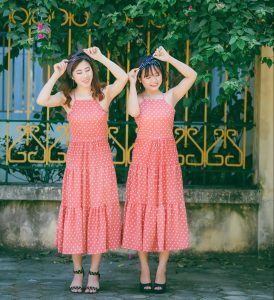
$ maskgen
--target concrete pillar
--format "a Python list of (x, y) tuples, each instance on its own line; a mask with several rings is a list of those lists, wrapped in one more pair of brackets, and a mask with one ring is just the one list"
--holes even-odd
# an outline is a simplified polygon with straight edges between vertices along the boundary
[(273, 205), (273, 64), (270, 69), (266, 64), (261, 64), (260, 59), (265, 56), (270, 57), (273, 61), (273, 50), (269, 47), (263, 47), (261, 51), (261, 57), (256, 59), (255, 74), (254, 116), (256, 126), (254, 130), (254, 155), (255, 183), (258, 183), (262, 189), (262, 201), (259, 207), (258, 220), (258, 243), (259, 249), (264, 249), (273, 246), (273, 220), (274, 216)]

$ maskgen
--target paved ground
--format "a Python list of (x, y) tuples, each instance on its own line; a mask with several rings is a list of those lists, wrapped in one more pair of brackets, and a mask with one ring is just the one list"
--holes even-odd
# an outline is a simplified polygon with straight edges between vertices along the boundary
[[(138, 290), (138, 261), (135, 255), (131, 257), (125, 254), (118, 254), (110, 253), (104, 256), (101, 271), (101, 284), (102, 290), (96, 295), (87, 295), (83, 294), (77, 295), (71, 294), (68, 289), (72, 275), (71, 271), (72, 265), (69, 257), (60, 255), (52, 251), (33, 251), (0, 249), (0, 300), (17, 299), (96, 299), (118, 300), (145, 299), (204, 299), (213, 300), (217, 299), (238, 300), (252, 299), (256, 300), (267, 299), (273, 299), (273, 252), (264, 252), (259, 254), (218, 254), (214, 253), (204, 254), (195, 254), (188, 252), (172, 256), (168, 270), (168, 292), (162, 295), (148, 294), (141, 294)], [(157, 258), (154, 254), (151, 258), (152, 271), (156, 270)], [(87, 256), (84, 261), (84, 267), (87, 272), (89, 259)]]

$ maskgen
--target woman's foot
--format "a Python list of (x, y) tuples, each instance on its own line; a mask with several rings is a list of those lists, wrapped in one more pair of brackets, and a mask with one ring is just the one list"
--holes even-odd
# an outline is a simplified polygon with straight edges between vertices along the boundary
[(76, 270), (73, 271), (74, 275), (73, 281), (72, 282), (70, 286), (70, 291), (73, 293), (82, 293), (83, 289), (82, 287), (83, 281), (84, 272), (83, 267), (82, 269)]
[(155, 279), (155, 283), (153, 289), (156, 293), (164, 293), (166, 290), (166, 270), (164, 269), (160, 269), (158, 268)]
[(152, 286), (150, 276), (150, 272), (149, 268), (144, 268), (146, 269), (141, 270), (140, 279), (140, 291), (143, 292), (151, 292), (152, 290)]
[(99, 272), (95, 272), (89, 271), (88, 282), (85, 291), (85, 293), (97, 293), (100, 289), (99, 281), (100, 277), (100, 273)]
[(153, 287), (153, 291), (156, 293), (161, 294), (166, 292), (166, 283), (162, 284), (160, 284), (155, 282)]

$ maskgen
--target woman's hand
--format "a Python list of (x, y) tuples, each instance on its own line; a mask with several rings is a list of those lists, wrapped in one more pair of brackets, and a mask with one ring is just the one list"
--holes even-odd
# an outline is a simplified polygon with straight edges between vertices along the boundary
[(157, 48), (154, 53), (153, 56), (158, 59), (162, 61), (163, 61), (167, 62), (170, 58), (170, 56), (166, 50), (161, 46)]
[(66, 70), (68, 62), (68, 60), (66, 59), (62, 60), (61, 62), (54, 64), (54, 72), (58, 78), (62, 76)]
[(93, 59), (96, 60), (100, 60), (100, 57), (101, 59), (103, 55), (98, 47), (92, 47), (82, 50), (89, 56)]
[(131, 84), (136, 84), (138, 74), (139, 70), (139, 68), (135, 68), (131, 70), (128, 74), (129, 80)]

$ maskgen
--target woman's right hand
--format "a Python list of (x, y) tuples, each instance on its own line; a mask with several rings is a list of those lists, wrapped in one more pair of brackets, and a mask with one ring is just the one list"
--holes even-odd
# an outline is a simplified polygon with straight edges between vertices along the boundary
[(139, 68), (135, 68), (131, 70), (128, 74), (129, 79), (130, 83), (135, 84), (136, 84), (138, 74), (139, 70)]
[(54, 64), (54, 72), (58, 77), (58, 78), (62, 76), (66, 70), (68, 62), (68, 60), (66, 59), (62, 60), (61, 62)]

